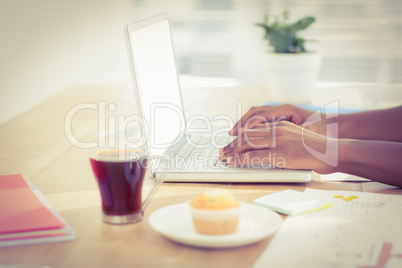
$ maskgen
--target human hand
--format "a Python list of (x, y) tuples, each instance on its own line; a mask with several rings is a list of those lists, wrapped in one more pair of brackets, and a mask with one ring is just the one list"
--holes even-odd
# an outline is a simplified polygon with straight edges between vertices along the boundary
[[(245, 130), (239, 136), (226, 146), (220, 150), (220, 159), (227, 162), (231, 165), (251, 165), (255, 164), (264, 165), (268, 164), (274, 167), (292, 169), (310, 169), (322, 174), (325, 174), (334, 172), (334, 166), (328, 164), (337, 159), (338, 140), (324, 136), (287, 121), (280, 121), (276, 123), (258, 124), (254, 124), (253, 128)], [(319, 152), (315, 156), (310, 151)]]
[[(291, 104), (284, 104), (277, 106), (267, 106), (253, 107), (245, 114), (242, 117), (229, 132), (230, 135), (235, 136), (242, 134), (245, 130), (253, 128), (256, 125), (266, 123), (273, 123), (283, 121), (288, 121), (294, 124), (299, 126), (303, 126), (304, 122), (312, 115), (316, 112), (314, 111), (307, 110)], [(305, 127), (310, 130), (319, 134), (324, 135), (330, 137), (336, 137), (338, 133), (327, 133), (327, 117), (320, 118), (322, 119)]]

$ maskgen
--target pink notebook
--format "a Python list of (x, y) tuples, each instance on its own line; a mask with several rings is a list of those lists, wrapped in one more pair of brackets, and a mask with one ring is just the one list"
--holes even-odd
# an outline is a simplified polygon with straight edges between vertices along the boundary
[(50, 230), (55, 231), (54, 229), (61, 229), (65, 227), (65, 224), (50, 212), (46, 206), (38, 199), (20, 174), (15, 174), (13, 175), (0, 175), (0, 235), (7, 234), (25, 232)]

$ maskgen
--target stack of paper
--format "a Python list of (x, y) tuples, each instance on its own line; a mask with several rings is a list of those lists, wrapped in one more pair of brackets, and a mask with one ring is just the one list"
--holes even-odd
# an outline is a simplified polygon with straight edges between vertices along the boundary
[(51, 242), (71, 240), (75, 238), (75, 234), (71, 228), (64, 220), (50, 205), (43, 196), (30, 182), (25, 180), (19, 173), (12, 175), (6, 175), (0, 176), (0, 247), (5, 246), (22, 245), (47, 242)]
[(305, 195), (304, 193), (288, 189), (280, 192), (266, 195), (254, 200), (254, 204), (260, 205), (290, 216), (297, 215), (325, 208), (331, 207), (332, 204), (330, 199), (324, 198), (317, 198)]
[(401, 214), (402, 204), (402, 196), (376, 193), (349, 191), (336, 191), (309, 189), (307, 188), (303, 194), (311, 198), (332, 200), (332, 208), (309, 213), (294, 217), (287, 217), (280, 229), (275, 235), (264, 252), (260, 256), (252, 268), (281, 267), (295, 267), (299, 268), (312, 267), (335, 267), (398, 268), (402, 267), (402, 218)]

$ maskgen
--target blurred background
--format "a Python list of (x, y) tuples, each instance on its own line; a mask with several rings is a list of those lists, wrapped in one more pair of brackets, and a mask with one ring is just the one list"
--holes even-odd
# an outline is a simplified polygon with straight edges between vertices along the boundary
[(318, 49), (322, 54), (322, 64), (318, 81), (382, 83), (388, 84), (402, 83), (402, 53), (400, 46), (402, 39), (402, 2), (397, 0), (197, 0), (0, 0), (0, 125), (58, 93), (76, 85), (119, 85), (131, 90), (131, 80), (123, 29), (126, 24), (166, 11), (170, 13), (177, 62), (184, 82), (188, 77), (217, 79), (196, 81), (205, 81), (223, 85), (261, 85), (265, 83), (263, 60), (267, 45), (263, 38), (263, 30), (253, 25), (263, 20), (264, 13), (273, 16), (288, 8), (291, 21), (307, 16), (315, 16), (317, 21), (300, 36), (318, 41), (308, 43), (311, 49)]

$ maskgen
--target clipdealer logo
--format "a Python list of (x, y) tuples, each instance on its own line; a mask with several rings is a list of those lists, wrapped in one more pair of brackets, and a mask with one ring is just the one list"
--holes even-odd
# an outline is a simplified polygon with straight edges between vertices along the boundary
[(302, 129), (302, 139), (303, 145), (308, 152), (318, 159), (331, 166), (335, 168), (338, 164), (338, 123), (330, 123), (326, 125), (327, 131), (327, 135), (328, 137), (328, 133), (331, 133), (331, 138), (327, 137), (326, 149), (324, 153), (318, 151), (308, 146), (305, 141), (304, 137), (304, 133), (307, 127), (310, 125), (323, 120), (324, 116), (326, 120), (333, 118), (338, 117), (339, 113), (339, 101), (335, 101), (328, 104), (322, 109), (324, 109), (323, 115), (320, 108), (307, 118), (303, 124)]

